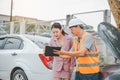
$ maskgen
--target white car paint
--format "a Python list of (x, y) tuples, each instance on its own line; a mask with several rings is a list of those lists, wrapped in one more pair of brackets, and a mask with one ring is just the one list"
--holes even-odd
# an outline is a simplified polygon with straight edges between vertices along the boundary
[[(16, 35), (12, 34), (14, 35), (6, 35), (8, 36), (12, 36), (12, 37), (16, 36), (22, 39), (23, 41), (24, 46), (23, 49), (16, 49), (8, 50), (10, 49), (3, 50), (5, 49), (0, 49), (0, 79), (5, 80), (10, 80), (11, 75), (12, 71), (16, 68), (18, 68), (22, 69), (25, 73), (28, 79), (29, 80), (53, 80), (52, 75), (52, 71), (50, 69), (46, 68), (44, 64), (42, 62), (39, 57), (39, 54), (43, 54), (43, 49), (41, 49), (34, 43), (23, 35)], [(44, 44), (44, 42), (47, 43), (49, 42), (49, 38), (46, 38), (37, 36), (39, 40), (37, 41), (42, 41)]]

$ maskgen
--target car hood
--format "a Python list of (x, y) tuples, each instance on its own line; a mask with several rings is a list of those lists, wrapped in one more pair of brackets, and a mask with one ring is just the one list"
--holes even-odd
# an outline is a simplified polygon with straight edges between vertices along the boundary
[(109, 23), (103, 22), (99, 24), (98, 27), (98, 34), (110, 49), (111, 50), (113, 55), (117, 58), (120, 59), (120, 31), (112, 25)]

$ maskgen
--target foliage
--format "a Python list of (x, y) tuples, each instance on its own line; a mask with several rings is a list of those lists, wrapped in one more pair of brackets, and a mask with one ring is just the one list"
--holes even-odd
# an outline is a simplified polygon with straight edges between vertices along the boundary
[(35, 32), (35, 24), (31, 23), (30, 24), (26, 22), (26, 32)]
[(102, 67), (106, 65), (106, 63), (102, 54), (100, 52), (98, 53), (100, 58), (100, 64), (99, 62), (100, 67)]

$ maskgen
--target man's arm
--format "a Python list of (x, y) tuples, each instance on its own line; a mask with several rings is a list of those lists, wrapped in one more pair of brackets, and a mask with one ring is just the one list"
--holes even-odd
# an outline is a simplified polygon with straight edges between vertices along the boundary
[(73, 57), (85, 56), (83, 55), (89, 50), (86, 48), (81, 49), (83, 50), (71, 52), (67, 51), (62, 51), (54, 50), (55, 55), (56, 54), (63, 55), (67, 55)]

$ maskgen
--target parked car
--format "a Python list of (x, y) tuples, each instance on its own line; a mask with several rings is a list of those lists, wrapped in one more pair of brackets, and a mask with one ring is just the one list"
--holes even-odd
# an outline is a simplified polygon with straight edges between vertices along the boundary
[[(110, 50), (112, 51), (112, 54), (115, 58), (116, 56), (116, 59), (120, 60), (120, 31), (115, 27), (109, 23), (103, 22), (99, 24), (98, 27), (98, 33), (103, 40), (105, 42), (109, 49)], [(120, 64), (118, 60), (118, 63), (113, 64), (109, 65), (107, 65), (101, 68), (102, 78), (102, 80), (120, 80)]]
[[(51, 72), (52, 65), (51, 61), (52, 59), (53, 58), (44, 56), (43, 51), (44, 46), (47, 45), (50, 39), (51, 38), (41, 36), (23, 35), (6, 35), (4, 36), (0, 36), (0, 79), (5, 80), (53, 80)], [(120, 59), (120, 31), (117, 29), (112, 25), (108, 23), (103, 22), (98, 25), (98, 34), (103, 40), (112, 52), (113, 56), (117, 58), (118, 59)], [(120, 63), (116, 63), (116, 64), (107, 65), (101, 68), (101, 79), (99, 80), (119, 80), (120, 78)], [(72, 80), (74, 80), (75, 74), (75, 70), (72, 76)]]
[(43, 33), (41, 33), (40, 36), (48, 37), (51, 38), (52, 34), (48, 32), (49, 33), (45, 32)]
[(51, 73), (51, 61), (52, 59), (53, 58), (44, 56), (43, 51), (44, 46), (47, 45), (50, 39), (50, 38), (45, 37), (41, 36), (23, 35), (19, 35), (11, 34), (13, 35), (8, 35), (0, 36), (0, 79), (3, 80), (53, 80)]

